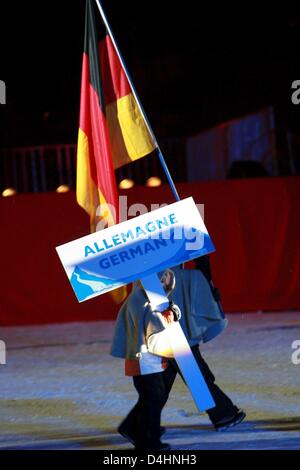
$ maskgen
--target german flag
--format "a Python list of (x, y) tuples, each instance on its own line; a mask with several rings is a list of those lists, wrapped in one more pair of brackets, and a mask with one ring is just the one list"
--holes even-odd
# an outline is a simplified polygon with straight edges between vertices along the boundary
[(95, 8), (95, 0), (87, 0), (86, 6), (85, 35), (82, 74), (80, 112), (80, 120), (77, 156), (77, 202), (89, 213), (91, 221), (91, 230), (96, 231), (99, 221), (103, 229), (103, 221), (108, 227), (118, 222), (118, 194), (114, 171), (123, 165), (140, 158), (152, 152), (156, 146), (149, 132), (111, 39), (103, 22), (99, 22), (100, 28), (96, 29)]

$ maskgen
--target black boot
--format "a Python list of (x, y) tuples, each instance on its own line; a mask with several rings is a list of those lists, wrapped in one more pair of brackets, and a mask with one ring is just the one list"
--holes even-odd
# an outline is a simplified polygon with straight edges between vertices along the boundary
[[(118, 430), (119, 435), (120, 434), (131, 443), (136, 446), (136, 442), (138, 439), (138, 437), (136, 432), (134, 428), (128, 425), (128, 424), (125, 419), (119, 426), (117, 430)], [(164, 427), (160, 427), (160, 437), (166, 432), (166, 428)]]
[(216, 431), (222, 432), (227, 430), (229, 428), (235, 426), (239, 424), (245, 419), (246, 415), (246, 414), (243, 410), (239, 409), (238, 409), (235, 415), (224, 418), (223, 419), (219, 421), (214, 423), (214, 428), (215, 426)]

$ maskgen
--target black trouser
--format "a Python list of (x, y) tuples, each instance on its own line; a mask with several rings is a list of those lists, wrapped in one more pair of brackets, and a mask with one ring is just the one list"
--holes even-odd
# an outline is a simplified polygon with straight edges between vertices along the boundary
[[(145, 444), (155, 447), (160, 441), (160, 426), (161, 412), (168, 399), (169, 394), (178, 371), (180, 374), (176, 361), (172, 359), (169, 362), (169, 367), (163, 372), (146, 375), (142, 375), (133, 377), (134, 385), (139, 395), (139, 400), (122, 423), (135, 439), (139, 446)], [(228, 397), (215, 383), (215, 378), (201, 354), (198, 345), (191, 347), (191, 349), (217, 407), (207, 410), (207, 414), (213, 424), (225, 418), (233, 416), (237, 412), (237, 408)]]
[(134, 439), (138, 447), (145, 447), (154, 448), (158, 446), (160, 442), (160, 428), (161, 412), (168, 399), (169, 394), (175, 379), (177, 372), (173, 367), (168, 367), (166, 370), (158, 373), (143, 375), (133, 377), (134, 385), (139, 395), (138, 401), (125, 419), (122, 424)]
[[(214, 424), (223, 419), (229, 417), (233, 416), (239, 409), (234, 405), (230, 399), (215, 383), (215, 378), (208, 365), (203, 358), (197, 345), (191, 347), (192, 352), (203, 376), (210, 392), (215, 402), (216, 406), (206, 411), (212, 423)], [(173, 359), (169, 361), (171, 366), (181, 374), (176, 361)]]

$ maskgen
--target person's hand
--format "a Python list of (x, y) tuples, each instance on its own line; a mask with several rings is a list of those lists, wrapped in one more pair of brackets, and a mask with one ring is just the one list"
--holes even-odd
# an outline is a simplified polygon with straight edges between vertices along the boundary
[(170, 301), (170, 305), (169, 307), (170, 309), (173, 313), (174, 321), (179, 321), (181, 318), (181, 312), (179, 307), (172, 301)]
[(174, 315), (172, 311), (168, 309), (164, 311), (163, 310), (162, 315), (168, 324), (171, 324), (174, 320)]

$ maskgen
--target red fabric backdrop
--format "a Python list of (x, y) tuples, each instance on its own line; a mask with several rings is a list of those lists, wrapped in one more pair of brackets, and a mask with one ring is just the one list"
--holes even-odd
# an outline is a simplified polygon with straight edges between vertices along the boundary
[[(211, 257), (215, 284), (222, 290), (224, 309), (229, 312), (300, 309), (300, 177), (285, 178), (241, 180), (205, 183), (179, 184), (178, 189), (182, 198), (192, 195), (197, 203), (205, 203), (205, 222), (217, 250)], [(47, 193), (23, 195), (0, 199), (1, 231), (0, 325), (31, 324), (116, 318), (117, 308), (108, 294), (78, 304), (55, 251), (56, 246), (89, 233), (88, 217), (76, 204), (74, 193), (61, 194)], [(127, 192), (129, 204), (139, 202), (147, 204), (150, 209), (150, 203), (174, 202), (168, 187), (152, 188), (137, 187)]]

